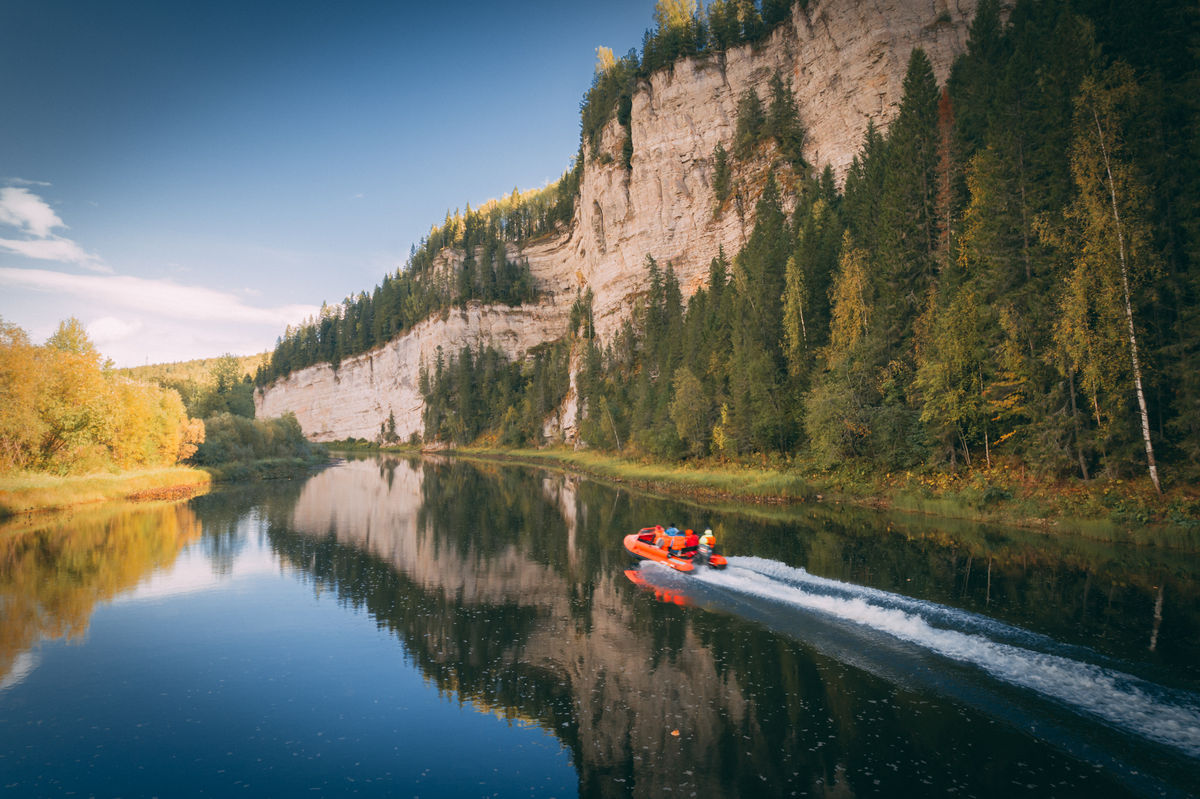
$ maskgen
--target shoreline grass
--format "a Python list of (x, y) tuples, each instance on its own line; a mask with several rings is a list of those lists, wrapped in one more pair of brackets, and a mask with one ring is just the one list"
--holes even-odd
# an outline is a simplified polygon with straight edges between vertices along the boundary
[(758, 464), (709, 461), (680, 464), (626, 458), (587, 451), (560, 449), (503, 449), (492, 447), (466, 447), (444, 452), (461, 457), (495, 460), (562, 469), (656, 493), (711, 500), (766, 504), (839, 503), (878, 510), (1010, 526), (1058, 535), (1067, 534), (1101, 541), (1200, 551), (1200, 489), (1193, 483), (1177, 485), (1160, 499), (1143, 481), (1113, 480), (1088, 483), (1046, 481), (1003, 466), (958, 476), (907, 472), (878, 474), (850, 466), (831, 471), (805, 468), (804, 464)]
[(268, 458), (249, 461), (235, 461), (217, 466), (202, 466), (194, 467), (209, 474), (213, 483), (244, 482), (272, 479), (281, 479), (293, 477), (314, 467), (328, 464), (330, 460), (327, 452), (323, 451), (308, 457), (286, 457)]
[(117, 500), (138, 501), (185, 498), (206, 492), (214, 480), (209, 473), (194, 467), (177, 466), (142, 470), (84, 475), (59, 476), (35, 473), (25, 473), (0, 476), (0, 520), (23, 514), (37, 513), (81, 505)]
[(86, 505), (115, 501), (141, 501), (186, 499), (206, 492), (216, 484), (292, 477), (329, 461), (326, 453), (322, 452), (313, 457), (271, 458), (245, 462), (233, 462), (219, 466), (179, 466), (83, 475), (58, 476), (41, 473), (21, 473), (0, 476), (0, 521), (22, 515), (38, 514)]

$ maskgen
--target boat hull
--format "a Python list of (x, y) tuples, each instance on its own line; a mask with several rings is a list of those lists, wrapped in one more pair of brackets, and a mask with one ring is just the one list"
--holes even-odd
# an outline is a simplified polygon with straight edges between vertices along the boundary
[(623, 543), (627, 550), (636, 557), (661, 563), (675, 570), (686, 573), (694, 571), (699, 565), (704, 564), (717, 569), (725, 568), (726, 563), (724, 556), (715, 553), (710, 555), (706, 561), (692, 555), (678, 556), (671, 554), (668, 550), (654, 544), (655, 528), (645, 528), (638, 533), (626, 535)]

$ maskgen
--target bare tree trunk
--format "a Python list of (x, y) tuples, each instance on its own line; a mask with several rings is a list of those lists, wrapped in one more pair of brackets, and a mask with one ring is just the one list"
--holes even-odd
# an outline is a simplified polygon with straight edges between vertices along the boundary
[(1068, 368), (1068, 375), (1071, 412), (1072, 416), (1075, 445), (1079, 464), (1084, 481), (1090, 480), (1088, 471), (1084, 457), (1080, 440), (1080, 435), (1077, 406), (1075, 397), (1074, 368)]
[(1118, 241), (1118, 247), (1124, 296), (1124, 307), (1128, 329), (1133, 376), (1139, 408), (1142, 433), (1147, 454), (1149, 473), (1157, 493), (1162, 494), (1152, 445), (1147, 407), (1144, 395), (1132, 307), (1124, 233), (1117, 202), (1115, 182), (1112, 174), (1110, 160), (1098, 114), (1093, 107), (1093, 114), (1098, 133), (1098, 139), (1108, 178), (1108, 186)]

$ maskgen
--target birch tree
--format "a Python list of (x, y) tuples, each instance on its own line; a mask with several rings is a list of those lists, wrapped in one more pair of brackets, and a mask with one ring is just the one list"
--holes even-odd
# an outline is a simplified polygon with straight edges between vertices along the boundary
[[(1074, 368), (1081, 374), (1085, 391), (1089, 394), (1098, 423), (1103, 425), (1105, 415), (1119, 405), (1119, 393), (1131, 388), (1136, 399), (1138, 420), (1146, 454), (1149, 474), (1157, 492), (1161, 493), (1143, 381), (1143, 366), (1139, 353), (1139, 328), (1134, 293), (1156, 270), (1150, 225), (1140, 214), (1147, 192), (1125, 150), (1125, 137), (1131, 124), (1139, 90), (1131, 68), (1119, 61), (1101, 74), (1084, 79), (1077, 100), (1069, 162), (1077, 193), (1066, 217), (1079, 241), (1056, 332)], [(1116, 354), (1123, 350), (1122, 364), (1115, 362)]]

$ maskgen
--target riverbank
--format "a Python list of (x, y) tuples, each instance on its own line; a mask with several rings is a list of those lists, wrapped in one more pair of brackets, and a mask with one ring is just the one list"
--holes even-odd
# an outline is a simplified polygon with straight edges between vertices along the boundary
[(180, 466), (112, 473), (65, 476), (31, 473), (0, 476), (0, 521), (22, 514), (37, 513), (114, 500), (137, 501), (189, 498), (206, 492), (213, 484), (289, 478), (329, 462), (328, 453), (322, 449), (307, 457), (266, 458), (252, 461), (236, 461), (216, 466)]
[(55, 510), (73, 506), (115, 500), (148, 500), (185, 498), (206, 492), (214, 479), (208, 472), (194, 467), (177, 466), (112, 473), (65, 476), (27, 473), (0, 477), (0, 520), (21, 514)]
[[(682, 464), (632, 460), (594, 452), (563, 449), (504, 449), (468, 446), (446, 454), (557, 468), (653, 492), (710, 500), (768, 503), (841, 503), (871, 508), (1007, 525), (1057, 534), (1073, 534), (1097, 540), (1200, 551), (1200, 488), (1194, 483), (1172, 486), (1162, 498), (1157, 496), (1147, 481), (1052, 481), (1009, 465), (957, 475), (906, 472), (880, 474), (852, 466), (826, 471), (795, 464), (759, 464), (707, 461)], [(394, 451), (415, 452), (414, 448), (404, 447)]]

